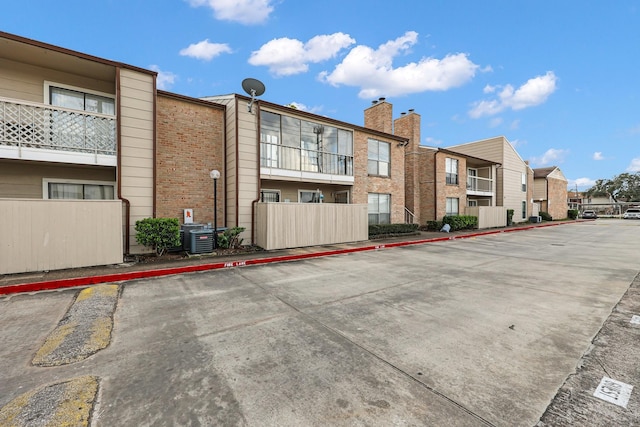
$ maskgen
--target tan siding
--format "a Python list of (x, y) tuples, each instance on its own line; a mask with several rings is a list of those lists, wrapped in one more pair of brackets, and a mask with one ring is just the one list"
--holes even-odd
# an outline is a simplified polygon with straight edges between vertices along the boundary
[(539, 178), (534, 180), (534, 188), (533, 197), (535, 201), (542, 200), (546, 200), (547, 198), (547, 183), (546, 179), (542, 178)]
[(51, 164), (36, 162), (25, 163), (17, 160), (0, 160), (0, 198), (43, 198), (42, 187), (44, 178), (55, 178), (67, 180), (115, 182), (115, 168), (109, 167), (73, 166), (58, 164)]
[(79, 88), (111, 94), (115, 93), (114, 81), (103, 81), (90, 77), (67, 73), (16, 62), (0, 58), (0, 97), (7, 97), (32, 102), (41, 103), (45, 103), (44, 88), (44, 82), (47, 81)]
[[(121, 69), (121, 103), (120, 107), (121, 115), (120, 125), (121, 129), (121, 188), (122, 196), (131, 202), (130, 229), (130, 249), (132, 253), (148, 251), (140, 246), (135, 242), (135, 221), (153, 216), (153, 138), (134, 138), (130, 136), (132, 132), (140, 132), (144, 135), (153, 135), (155, 110), (153, 112), (153, 76), (126, 69)], [(135, 194), (140, 194), (140, 189), (146, 189), (146, 194), (135, 197), (132, 188), (136, 188)], [(146, 105), (147, 109), (132, 108), (131, 104), (137, 106)], [(139, 156), (145, 152), (140, 150), (147, 150), (149, 156)]]
[(122, 263), (122, 207), (120, 201), (84, 201), (68, 200), (60, 201), (44, 200), (8, 199), (0, 201), (0, 233), (5, 241), (12, 242), (8, 245), (0, 245), (0, 275), (37, 271), (42, 271)]

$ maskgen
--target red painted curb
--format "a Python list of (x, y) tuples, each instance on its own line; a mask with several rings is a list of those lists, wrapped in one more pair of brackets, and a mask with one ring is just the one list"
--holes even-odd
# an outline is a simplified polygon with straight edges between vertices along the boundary
[(470, 238), (481, 236), (559, 225), (568, 223), (552, 223), (508, 229), (493, 230), (462, 235), (398, 242), (311, 253), (279, 256), (238, 261), (232, 261), (150, 270), (111, 274), (107, 275), (83, 277), (28, 283), (4, 286), (0, 286), (0, 295), (5, 295), (17, 293), (24, 293), (84, 286), (113, 282), (120, 282), (132, 280), (220, 269), (289, 261), (359, 252), (405, 246)]

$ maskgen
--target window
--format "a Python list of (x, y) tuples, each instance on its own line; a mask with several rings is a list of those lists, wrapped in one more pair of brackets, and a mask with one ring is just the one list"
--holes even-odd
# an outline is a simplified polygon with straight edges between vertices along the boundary
[(318, 190), (317, 191), (313, 191), (299, 190), (299, 203), (321, 203), (321, 202), (323, 198), (322, 192)]
[(478, 201), (476, 200), (471, 199), (469, 200), (468, 201), (468, 206), (471, 207), (477, 207), (478, 205)]
[(457, 185), (458, 183), (458, 159), (446, 158), (446, 166), (445, 164), (446, 172), (446, 184)]
[(261, 166), (289, 170), (315, 172), (320, 173), (353, 176), (353, 133), (349, 131), (263, 110), (260, 116), (260, 150)]
[(457, 198), (446, 198), (446, 215), (449, 216), (454, 216), (459, 214), (459, 199)]
[(521, 177), (522, 187), (522, 191), (525, 192), (527, 191), (527, 177), (526, 173), (522, 173), (522, 179)]
[(82, 91), (54, 86), (49, 86), (49, 104), (54, 106), (108, 115), (115, 115), (115, 103), (114, 98), (99, 95), (91, 93), (87, 93)]
[(526, 219), (527, 217), (527, 203), (526, 201), (522, 201), (522, 219)]
[(368, 174), (372, 175), (389, 177), (390, 150), (390, 143), (369, 139), (368, 142)]
[(110, 200), (114, 199), (115, 189), (115, 185), (111, 183), (81, 182), (77, 181), (55, 181), (43, 180), (43, 196), (47, 199), (74, 199), (97, 200)]
[(368, 193), (368, 212), (369, 224), (390, 224), (390, 202), (391, 194)]
[(265, 203), (272, 202), (280, 202), (280, 191), (278, 190), (270, 190), (262, 189), (260, 192), (260, 201)]
[(339, 191), (335, 193), (334, 199), (334, 203), (348, 204), (349, 202), (349, 191), (344, 190), (346, 191)]

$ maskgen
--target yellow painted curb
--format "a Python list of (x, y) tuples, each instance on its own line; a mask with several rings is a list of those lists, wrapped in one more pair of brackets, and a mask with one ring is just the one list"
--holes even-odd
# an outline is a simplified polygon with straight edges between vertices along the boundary
[(36, 353), (32, 362), (36, 366), (50, 367), (68, 364), (83, 360), (108, 346), (110, 342), (111, 334), (113, 327), (113, 316), (117, 303), (119, 286), (106, 284), (90, 287), (83, 290), (78, 294), (74, 303), (54, 330), (49, 334), (44, 343)]
[[(32, 425), (38, 425), (56, 427), (85, 427), (89, 425), (93, 406), (98, 391), (99, 377), (85, 376), (68, 381), (46, 386), (30, 391), (19, 396), (0, 409), (0, 426), (7, 427), (24, 427)], [(44, 412), (43, 408), (48, 408)]]

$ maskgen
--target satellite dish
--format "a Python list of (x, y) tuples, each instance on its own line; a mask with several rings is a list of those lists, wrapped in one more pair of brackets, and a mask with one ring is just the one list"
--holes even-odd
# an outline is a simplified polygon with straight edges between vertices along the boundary
[(264, 84), (260, 81), (256, 79), (251, 78), (247, 78), (242, 81), (242, 86), (244, 90), (247, 94), (251, 95), (251, 100), (248, 104), (248, 111), (251, 112), (252, 110), (252, 105), (255, 100), (255, 97), (261, 95), (265, 92), (265, 88)]

